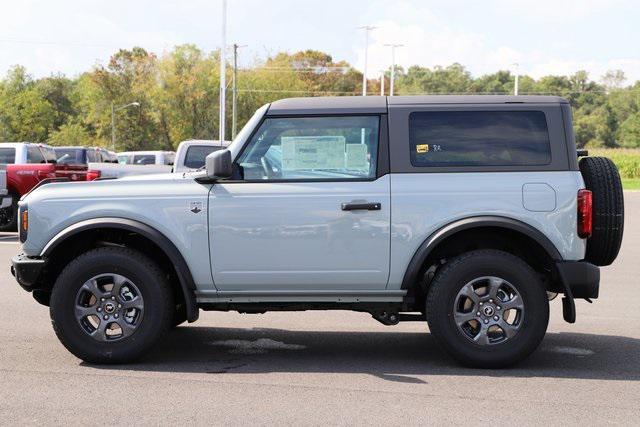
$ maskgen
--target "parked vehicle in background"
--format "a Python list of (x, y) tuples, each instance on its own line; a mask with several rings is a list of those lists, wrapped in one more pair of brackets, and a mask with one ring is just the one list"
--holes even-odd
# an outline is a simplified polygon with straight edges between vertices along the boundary
[(17, 211), (17, 203), (21, 196), (29, 191), (40, 182), (46, 179), (61, 178), (73, 181), (86, 181), (87, 171), (86, 165), (77, 167), (72, 165), (58, 164), (54, 149), (49, 145), (24, 142), (0, 143), (0, 163), (6, 163), (7, 187), (12, 200), (11, 206), (0, 208), (4, 211), (0, 215), (0, 231), (10, 231), (16, 229)]
[(171, 151), (133, 151), (131, 152), (123, 152), (117, 153), (118, 162), (121, 164), (134, 165), (168, 165), (173, 166), (175, 159), (175, 152)]
[(65, 165), (69, 170), (86, 171), (86, 180), (90, 181), (101, 177), (101, 171), (98, 169), (93, 169), (89, 168), (89, 164), (102, 163), (117, 163), (117, 158), (116, 154), (98, 146), (94, 148), (78, 146), (64, 146), (54, 148), (56, 155), (58, 165)]
[(217, 140), (187, 140), (181, 142), (176, 150), (175, 161), (173, 172), (180, 173), (201, 169), (205, 164), (205, 160), (206, 156), (214, 152), (228, 147), (231, 142), (227, 141), (221, 142)]
[(175, 158), (175, 153), (168, 151), (135, 151), (133, 152), (123, 152), (117, 154), (118, 163), (93, 163), (89, 163), (89, 167), (92, 176), (97, 175), (101, 178), (120, 178), (125, 176), (154, 174), (171, 172)]
[(56, 154), (58, 164), (79, 165), (88, 166), (89, 163), (118, 163), (117, 157), (114, 153), (102, 148), (95, 148), (76, 146), (65, 146), (61, 147), (55, 147), (53, 148)]

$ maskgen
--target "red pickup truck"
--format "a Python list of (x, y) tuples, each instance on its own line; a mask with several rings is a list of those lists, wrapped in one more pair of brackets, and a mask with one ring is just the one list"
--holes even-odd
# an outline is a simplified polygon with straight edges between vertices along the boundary
[[(0, 209), (0, 231), (15, 231), (17, 224), (17, 203), (21, 196), (27, 193), (36, 185), (44, 179), (59, 178), (66, 178), (72, 181), (85, 181), (87, 177), (87, 165), (57, 164), (55, 150), (49, 145), (24, 142), (17, 143), (0, 143), (0, 164), (6, 164), (8, 197), (12, 199), (9, 205)], [(8, 204), (3, 202), (3, 206)]]

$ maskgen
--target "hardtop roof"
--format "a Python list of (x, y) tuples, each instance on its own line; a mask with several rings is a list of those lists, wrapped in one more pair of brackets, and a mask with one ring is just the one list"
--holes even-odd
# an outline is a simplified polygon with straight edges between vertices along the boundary
[(267, 115), (317, 114), (357, 112), (362, 113), (387, 113), (387, 106), (399, 105), (468, 104), (564, 104), (569, 102), (563, 98), (555, 96), (535, 96), (481, 95), (422, 95), (420, 96), (395, 96), (391, 97), (381, 96), (365, 96), (319, 97), (289, 98), (276, 101), (270, 104)]

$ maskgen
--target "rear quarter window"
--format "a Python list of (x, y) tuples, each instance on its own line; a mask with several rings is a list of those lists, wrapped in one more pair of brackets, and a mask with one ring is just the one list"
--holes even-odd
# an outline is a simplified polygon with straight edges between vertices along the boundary
[(541, 111), (431, 111), (410, 113), (409, 120), (410, 156), (412, 165), (417, 167), (468, 166), (536, 166), (551, 164), (551, 151), (548, 128), (545, 113)]

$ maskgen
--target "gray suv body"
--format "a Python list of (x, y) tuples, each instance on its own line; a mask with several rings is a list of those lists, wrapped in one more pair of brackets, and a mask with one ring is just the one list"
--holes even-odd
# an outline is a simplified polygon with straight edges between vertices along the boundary
[[(404, 320), (425, 320), (446, 351), (464, 364), (485, 367), (503, 366), (521, 360), (535, 349), (545, 333), (549, 312), (548, 296), (563, 294), (564, 319), (575, 322), (575, 298), (598, 298), (599, 265), (610, 264), (617, 254), (622, 234), (622, 196), (617, 173), (604, 158), (594, 165), (578, 163), (568, 102), (557, 97), (421, 96), (284, 99), (260, 108), (229, 147), (208, 156), (206, 170), (191, 173), (156, 175), (83, 183), (58, 183), (41, 186), (20, 201), (22, 254), (14, 258), (12, 269), (19, 283), (44, 305), (50, 305), (54, 328), (66, 348), (85, 360), (100, 362), (127, 361), (145, 352), (171, 325), (196, 320), (200, 309), (260, 313), (271, 310), (347, 309), (370, 312), (376, 319), (390, 326)], [(592, 208), (610, 215), (619, 227), (606, 223), (594, 237)], [(593, 169), (602, 166), (608, 181), (599, 181)], [(600, 202), (599, 193), (616, 194), (614, 201)], [(589, 259), (590, 238), (595, 242)]]

